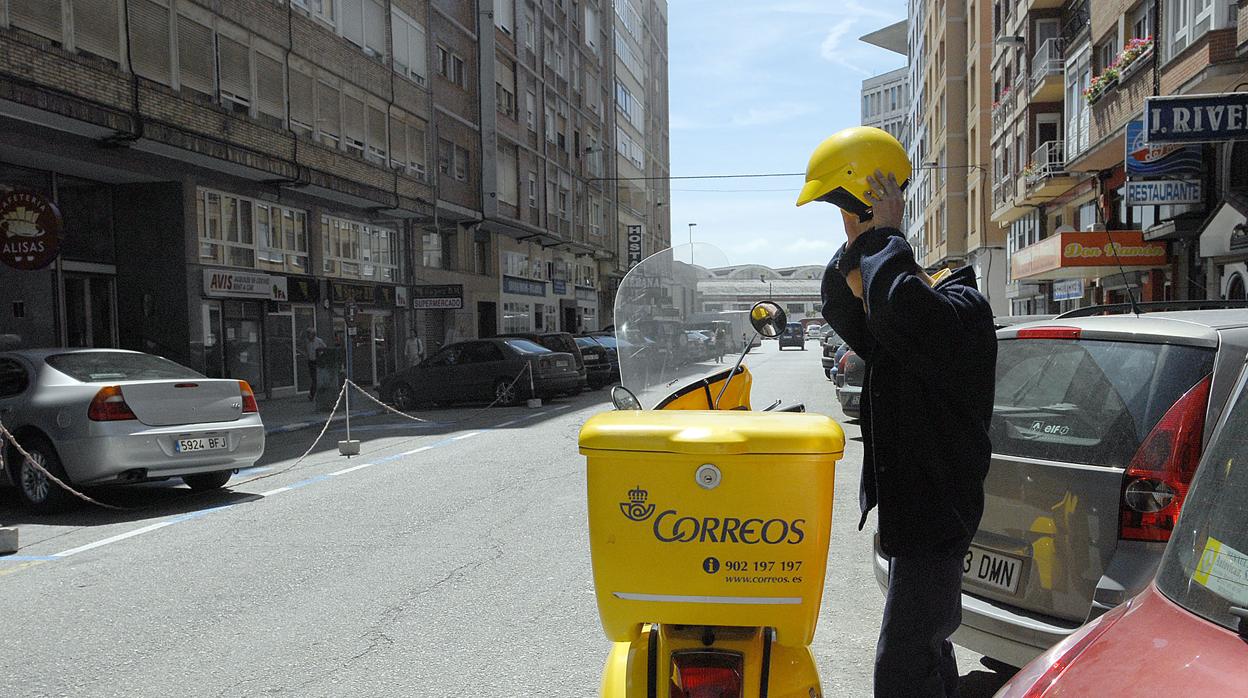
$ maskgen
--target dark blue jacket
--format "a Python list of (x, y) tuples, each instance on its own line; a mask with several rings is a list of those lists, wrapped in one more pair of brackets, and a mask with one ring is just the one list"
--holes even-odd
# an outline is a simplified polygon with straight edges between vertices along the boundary
[(993, 408), (997, 346), (993, 311), (984, 296), (977, 291), (974, 270), (962, 267), (932, 287), (917, 273), (912, 249), (896, 229), (869, 230), (856, 239), (852, 252), (861, 255), (864, 300), (855, 298), (836, 267), (846, 248), (842, 247), (828, 266), (822, 283), (823, 314), (829, 324), (866, 363), (867, 373), (862, 392), (862, 429), (865, 453), (860, 491), (861, 529), (870, 510), (877, 505), (881, 549), (889, 556), (953, 553), (971, 541), (983, 512), (983, 484), (992, 454), (988, 431)]

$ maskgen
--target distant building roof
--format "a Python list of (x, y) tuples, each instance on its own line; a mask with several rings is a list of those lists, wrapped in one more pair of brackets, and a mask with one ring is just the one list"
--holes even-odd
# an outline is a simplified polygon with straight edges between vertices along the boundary
[(908, 56), (907, 20), (902, 20), (898, 22), (860, 37), (861, 41), (889, 50), (904, 56)]

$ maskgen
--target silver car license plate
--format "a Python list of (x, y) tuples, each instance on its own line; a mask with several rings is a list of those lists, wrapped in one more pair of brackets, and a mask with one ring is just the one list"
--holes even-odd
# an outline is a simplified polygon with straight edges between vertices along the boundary
[(1012, 593), (1017, 590), (1022, 571), (1022, 561), (1016, 558), (985, 550), (971, 545), (965, 556), (963, 567), (963, 580), (975, 584)]
[(180, 453), (187, 453), (212, 450), (226, 449), (228, 445), (227, 437), (221, 436), (209, 437), (187, 438), (177, 439), (174, 444), (174, 451)]

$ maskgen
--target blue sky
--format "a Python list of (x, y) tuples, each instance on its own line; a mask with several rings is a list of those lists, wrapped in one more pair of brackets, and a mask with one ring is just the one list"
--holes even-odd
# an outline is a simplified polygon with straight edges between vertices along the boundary
[[(803, 172), (811, 151), (824, 137), (860, 121), (860, 88), (864, 78), (904, 66), (904, 57), (860, 42), (857, 37), (905, 18), (905, 0), (669, 0), (669, 72), (672, 176), (693, 175)], [(686, 243), (690, 221), (696, 223), (693, 240), (718, 245), (733, 264), (758, 263), (775, 267), (825, 263), (845, 238), (839, 215), (831, 206), (816, 203), (797, 209), (794, 204), (802, 177), (671, 181), (672, 244)]]

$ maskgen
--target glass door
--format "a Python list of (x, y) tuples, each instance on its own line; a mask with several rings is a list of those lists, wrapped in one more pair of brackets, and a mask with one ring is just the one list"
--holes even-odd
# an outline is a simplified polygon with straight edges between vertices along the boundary
[(293, 391), (295, 387), (295, 368), (296, 362), (295, 349), (294, 314), (289, 305), (283, 304), (277, 306), (277, 311), (266, 314), (265, 332), (267, 377), (269, 382), (268, 390), (272, 392), (285, 391)]
[(254, 386), (263, 386), (263, 340), (260, 304), (255, 302), (227, 301), (223, 303), (224, 347), (225, 377), (245, 380)]
[(117, 344), (115, 316), (115, 279), (106, 275), (66, 272), (64, 276), (64, 300), (66, 327), (65, 346), (73, 347), (115, 348)]
[(297, 347), (295, 366), (296, 392), (307, 392), (310, 386), (310, 381), (307, 358), (300, 353), (306, 350), (301, 344), (304, 340), (306, 328), (316, 329), (315, 314), (315, 308), (311, 305), (292, 305), (294, 328), (294, 336)]

